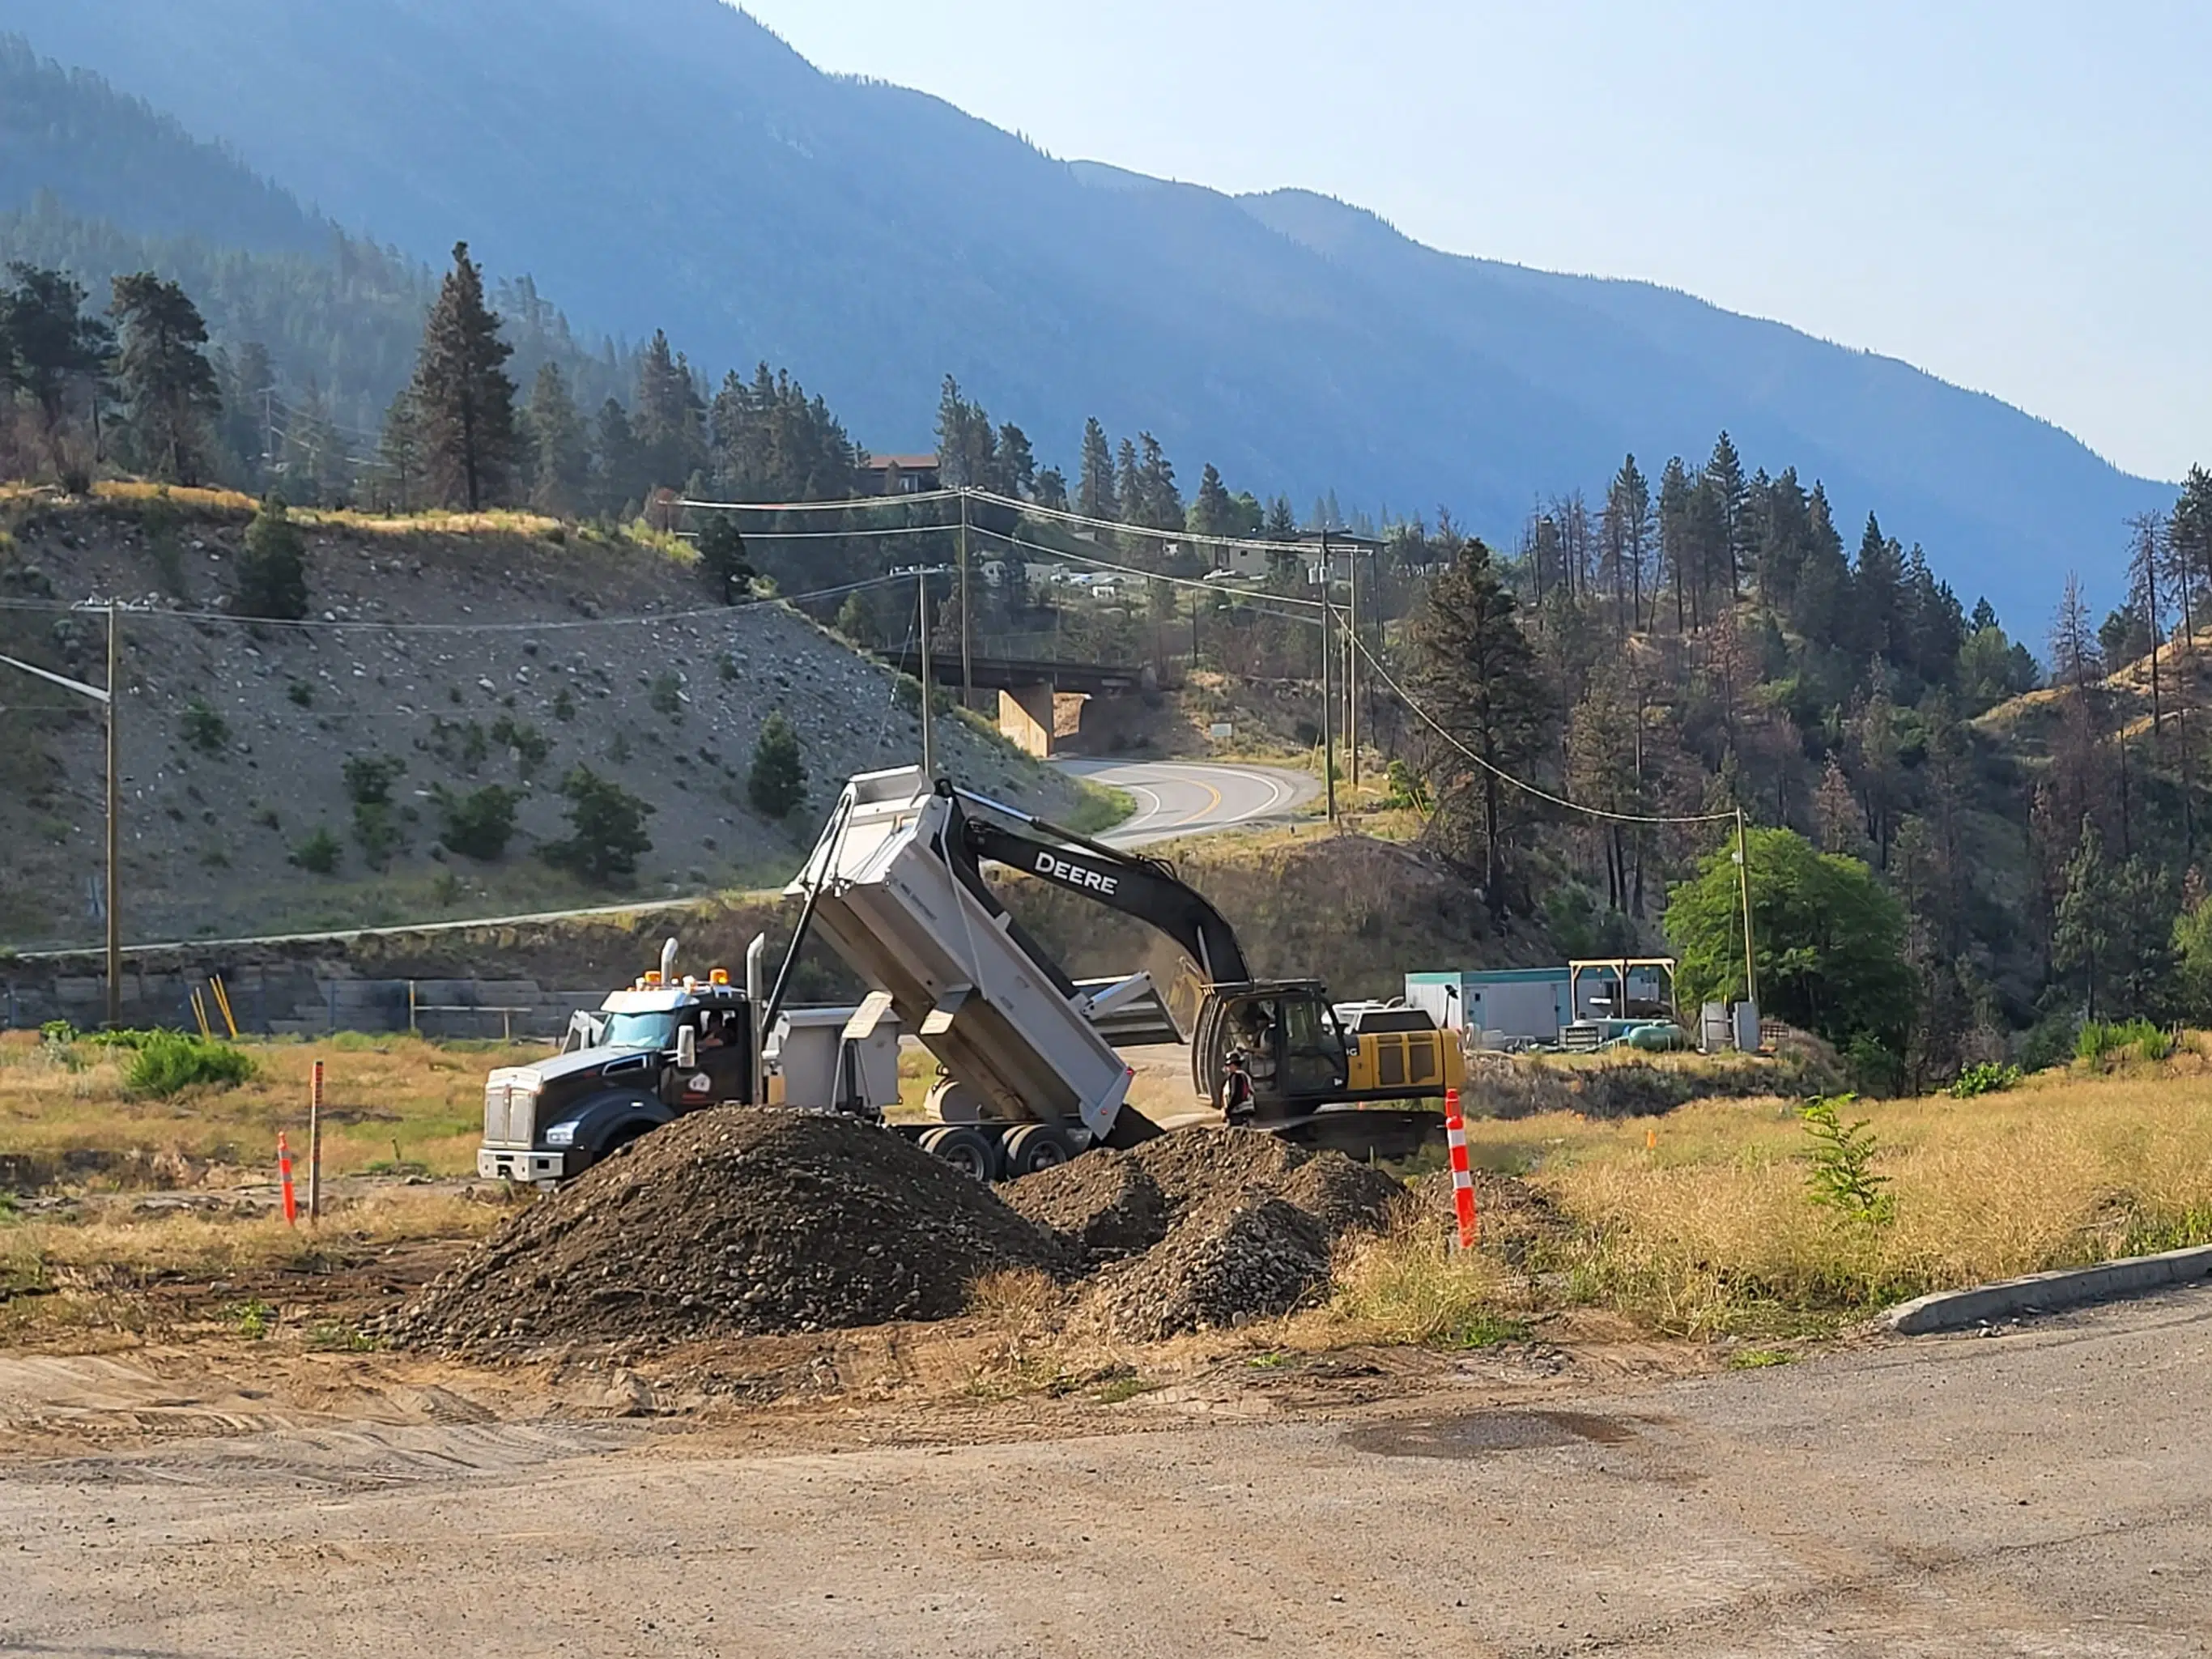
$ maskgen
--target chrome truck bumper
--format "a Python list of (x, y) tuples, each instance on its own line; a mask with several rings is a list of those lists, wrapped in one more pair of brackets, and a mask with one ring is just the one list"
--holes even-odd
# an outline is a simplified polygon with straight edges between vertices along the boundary
[(497, 1147), (480, 1146), (476, 1164), (480, 1179), (502, 1179), (526, 1183), (563, 1179), (567, 1172), (568, 1152), (557, 1150), (549, 1152), (524, 1147)]

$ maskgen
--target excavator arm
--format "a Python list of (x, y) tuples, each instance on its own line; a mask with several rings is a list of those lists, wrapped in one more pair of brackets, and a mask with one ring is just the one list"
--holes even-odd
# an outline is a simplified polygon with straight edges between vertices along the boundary
[(1182, 880), (1166, 863), (1115, 849), (993, 803), (983, 803), (990, 811), (1016, 817), (1051, 840), (1027, 835), (983, 817), (966, 817), (963, 831), (965, 848), (973, 859), (1016, 869), (1147, 923), (1182, 947), (1206, 983), (1240, 983), (1251, 977), (1233, 927), (1209, 901)]

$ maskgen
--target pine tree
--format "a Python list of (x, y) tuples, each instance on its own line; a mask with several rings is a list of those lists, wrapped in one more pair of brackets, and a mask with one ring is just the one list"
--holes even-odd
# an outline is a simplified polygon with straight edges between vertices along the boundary
[(704, 412), (694, 387), (689, 366), (680, 354), (673, 353), (664, 331), (656, 330), (640, 362), (631, 416), (639, 464), (643, 470), (642, 489), (680, 487), (708, 460), (703, 427)]
[(538, 512), (568, 520), (584, 512), (589, 489), (589, 452), (583, 422), (568, 390), (567, 380), (557, 363), (549, 359), (537, 372), (529, 404), (527, 423), (533, 449), (530, 502)]
[(1136, 444), (1125, 437), (1117, 448), (1115, 471), (1115, 490), (1119, 507), (1118, 517), (1122, 523), (1141, 524), (1145, 502), (1142, 479), (1139, 470)]
[(204, 475), (216, 420), (221, 413), (220, 386), (205, 350), (209, 331), (196, 306), (180, 286), (147, 271), (113, 278), (111, 312), (118, 327), (118, 385), (136, 452), (149, 472), (172, 482), (193, 485)]
[(2160, 647), (2164, 630), (2166, 597), (2160, 580), (2167, 568), (2167, 521), (2162, 514), (2149, 512), (2133, 515), (2126, 521), (2130, 535), (2127, 574), (2130, 607), (2137, 616), (2148, 645), (2153, 737), (2163, 736), (2164, 707), (2161, 691)]
[(106, 322), (82, 311), (87, 291), (62, 271), (14, 261), (7, 268), (15, 285), (0, 297), (0, 335), (11, 349), (2, 354), (13, 363), (10, 377), (39, 409), (52, 461), (60, 465), (62, 432), (73, 403), (84, 404), (96, 424), (106, 365), (116, 342)]
[(1856, 648), (1862, 657), (1897, 665), (1910, 659), (1903, 613), (1901, 550), (1893, 540), (1885, 538), (1875, 514), (1869, 514), (1852, 573), (1851, 596), (1856, 626)]
[(1139, 439), (1141, 458), (1138, 466), (1137, 506), (1133, 512), (1125, 494), (1124, 509), (1134, 521), (1159, 531), (1182, 529), (1185, 515), (1173, 468), (1158, 441), (1149, 432), (1140, 432)]
[(593, 461), (592, 493), (596, 507), (604, 516), (612, 518), (634, 508), (641, 502), (646, 486), (641, 483), (638, 450), (627, 411), (618, 399), (610, 397), (605, 401), (597, 416)]
[(938, 457), (942, 481), (948, 486), (995, 489), (1000, 483), (995, 434), (987, 412), (964, 397), (956, 379), (948, 374), (942, 383), (936, 429)]
[(414, 386), (428, 495), (441, 503), (476, 511), (503, 496), (514, 454), (514, 388), (503, 367), (513, 349), (501, 336), (501, 319), (486, 306), (480, 269), (469, 258), (466, 243), (455, 244), (453, 269), (446, 276), (426, 325)]
[(2058, 611), (2054, 620), (2050, 641), (2053, 683), (2082, 692), (2101, 678), (2104, 672), (2100, 646), (2075, 572), (2068, 572)]
[(1195, 533), (1209, 536), (1225, 537), (1236, 533), (1241, 516), (1215, 465), (1209, 462), (1203, 468), (1200, 486), (1188, 514), (1188, 527)]
[(756, 811), (773, 820), (782, 820), (804, 802), (807, 778), (797, 731), (781, 711), (771, 713), (761, 727), (748, 775), (748, 798)]
[(302, 540), (296, 526), (290, 521), (283, 497), (273, 493), (266, 498), (247, 529), (244, 549), (237, 565), (238, 586), (234, 604), (241, 615), (279, 620), (297, 620), (306, 616), (307, 599)]
[(1753, 527), (1749, 514), (1750, 490), (1744, 476), (1741, 461), (1728, 432), (1721, 431), (1702, 477), (1711, 489), (1721, 550), (1728, 577), (1727, 599), (1733, 605), (1742, 594), (1741, 570), (1756, 551), (1746, 543)]
[(1068, 509), (1070, 500), (1066, 477), (1057, 466), (1048, 466), (1036, 472), (1034, 488), (1034, 499), (1040, 507), (1063, 511)]
[(1658, 501), (1657, 518), (1661, 556), (1668, 586), (1672, 588), (1677, 634), (1688, 634), (1692, 625), (1691, 597), (1694, 585), (1691, 565), (1690, 508), (1691, 483), (1681, 458), (1671, 457), (1662, 471)]
[(1081, 447), (1075, 510), (1085, 516), (1110, 521), (1120, 518), (1120, 502), (1115, 483), (1113, 451), (1103, 426), (1095, 417), (1086, 419)]
[[(1000, 493), (1023, 499), (1034, 495), (1037, 483), (1037, 471), (1033, 448), (1024, 429), (1010, 422), (1000, 426), (996, 443), (996, 474), (993, 487)], [(1064, 480), (1060, 490), (1065, 496)]]
[(726, 605), (742, 605), (750, 596), (755, 574), (748, 558), (744, 541), (733, 515), (726, 512), (708, 512), (699, 534), (697, 544), (702, 580), (717, 603)]
[(1473, 769), (1462, 763), (1456, 750), (1441, 759), (1449, 786), (1437, 791), (1439, 803), (1472, 794), (1478, 804), (1485, 900), (1495, 915), (1506, 908), (1508, 872), (1504, 772), (1518, 775), (1542, 753), (1553, 712), (1532, 652), (1517, 621), (1516, 600), (1499, 576), (1488, 547), (1470, 538), (1449, 568), (1431, 582), (1411, 630), (1425, 702), (1449, 732), (1479, 759)]
[(378, 451), (381, 491), (389, 510), (404, 514), (416, 510), (422, 489), (423, 465), (420, 425), (411, 390), (404, 387), (393, 398), (386, 413)]
[(1603, 546), (1620, 630), (1625, 633), (1643, 628), (1643, 593), (1649, 550), (1655, 530), (1650, 485), (1630, 453), (1608, 487), (1603, 516)]

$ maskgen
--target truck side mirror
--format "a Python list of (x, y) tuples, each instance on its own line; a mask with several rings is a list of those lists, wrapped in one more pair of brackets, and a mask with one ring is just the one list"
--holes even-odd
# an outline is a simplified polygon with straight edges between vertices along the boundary
[(676, 1063), (678, 1068), (688, 1072), (696, 1068), (698, 1063), (697, 1031), (696, 1027), (688, 1024), (678, 1027), (676, 1042)]

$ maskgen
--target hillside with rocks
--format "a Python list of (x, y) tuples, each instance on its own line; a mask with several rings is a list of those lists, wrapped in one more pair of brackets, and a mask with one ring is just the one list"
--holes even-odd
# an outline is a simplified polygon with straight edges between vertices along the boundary
[[(793, 869), (849, 774), (919, 759), (917, 690), (781, 604), (708, 610), (686, 550), (512, 516), (473, 522), (303, 516), (311, 611), (305, 625), (251, 623), (228, 614), (251, 504), (235, 496), (111, 493), (90, 501), (20, 493), (0, 507), (0, 652), (96, 684), (105, 680), (105, 617), (65, 607), (115, 594), (129, 605), (122, 623), (125, 933), (133, 941), (254, 934), (535, 911), (781, 883)], [(12, 673), (0, 693), (12, 737), (0, 750), (0, 833), (10, 851), (0, 896), (0, 943), (16, 949), (96, 941), (104, 779), (98, 714), (64, 691)], [(539, 856), (571, 834), (562, 783), (579, 766), (651, 805), (650, 845), (629, 878), (590, 881)], [(1075, 787), (967, 719), (939, 720), (939, 766), (977, 787), (1063, 816), (1076, 809)], [(777, 712), (796, 729), (807, 781), (801, 803), (779, 821), (754, 810), (746, 784), (762, 724)], [(514, 833), (498, 858), (455, 852), (448, 809), (493, 787), (511, 793)]]

